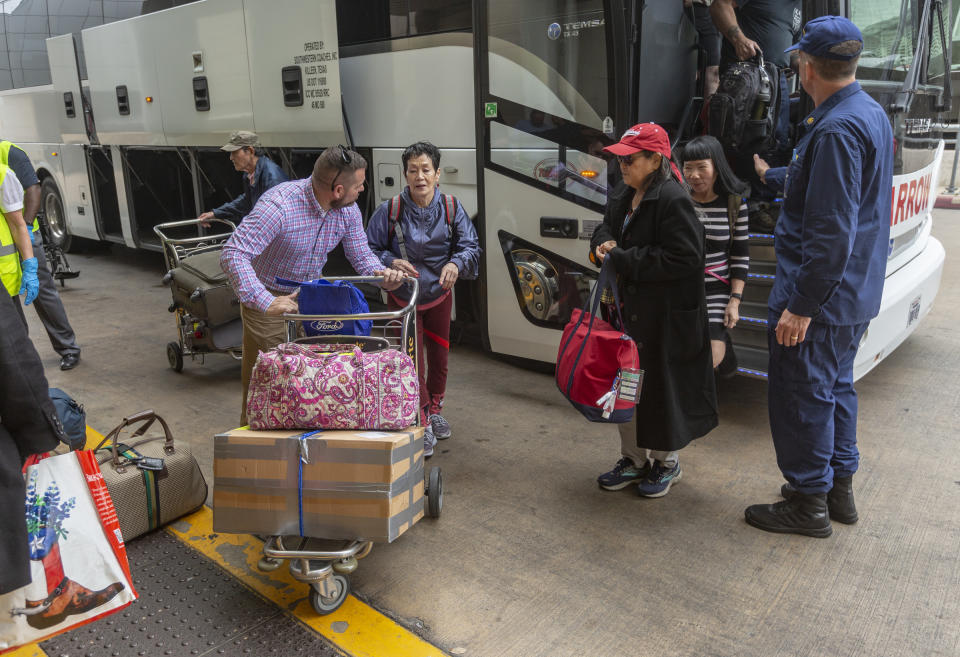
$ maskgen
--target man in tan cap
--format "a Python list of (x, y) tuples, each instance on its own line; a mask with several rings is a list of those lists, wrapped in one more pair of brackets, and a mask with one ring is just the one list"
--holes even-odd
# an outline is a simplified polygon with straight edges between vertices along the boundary
[(228, 142), (220, 149), (230, 153), (229, 157), (237, 171), (243, 172), (243, 193), (233, 200), (200, 215), (198, 219), (206, 225), (211, 218), (229, 219), (239, 224), (246, 215), (250, 213), (263, 193), (279, 183), (288, 181), (288, 177), (278, 165), (269, 158), (259, 152), (260, 141), (257, 135), (253, 132), (241, 130), (232, 133)]

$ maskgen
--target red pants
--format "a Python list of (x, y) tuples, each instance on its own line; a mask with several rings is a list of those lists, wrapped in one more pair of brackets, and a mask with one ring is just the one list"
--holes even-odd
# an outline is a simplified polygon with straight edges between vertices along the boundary
[[(440, 413), (444, 398), (448, 369), (450, 321), (453, 295), (448, 292), (438, 304), (422, 310), (418, 307), (416, 314), (417, 352), (417, 363), (419, 379), (421, 409), (424, 416), (421, 420), (426, 421), (427, 416)], [(393, 311), (403, 307), (391, 294), (388, 305)]]

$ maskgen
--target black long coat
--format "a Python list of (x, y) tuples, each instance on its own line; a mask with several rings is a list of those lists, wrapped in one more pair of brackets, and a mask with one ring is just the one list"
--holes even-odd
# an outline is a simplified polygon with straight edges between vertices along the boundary
[(25, 516), (25, 485), (21, 472), (23, 461), (31, 454), (52, 450), (66, 437), (48, 393), (48, 386), (39, 356), (27, 335), (26, 327), (9, 294), (0, 294), (0, 565), (0, 594), (6, 593), (30, 583), (30, 567)]
[(704, 288), (705, 232), (689, 196), (679, 183), (671, 178), (648, 189), (623, 233), (624, 220), (630, 210), (634, 190), (622, 183), (611, 194), (602, 224), (597, 227), (591, 241), (591, 248), (613, 239), (619, 246), (608, 253), (618, 277), (626, 332), (637, 341), (640, 351), (640, 365), (645, 374), (637, 411), (637, 445), (642, 448), (666, 451), (678, 450), (694, 439), (704, 435), (717, 425), (717, 401)]

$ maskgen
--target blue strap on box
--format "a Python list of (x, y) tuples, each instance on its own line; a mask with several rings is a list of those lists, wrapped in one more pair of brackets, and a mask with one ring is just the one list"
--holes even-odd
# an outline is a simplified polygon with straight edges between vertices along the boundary
[(304, 535), (303, 510), (303, 463), (309, 464), (309, 449), (306, 439), (311, 436), (321, 433), (323, 430), (315, 430), (298, 436), (300, 455), (298, 462), (298, 506), (299, 534), (302, 538)]

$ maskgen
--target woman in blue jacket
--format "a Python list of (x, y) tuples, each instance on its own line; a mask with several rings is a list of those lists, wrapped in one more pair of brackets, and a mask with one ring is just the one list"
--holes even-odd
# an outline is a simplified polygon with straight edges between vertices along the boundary
[[(402, 161), (407, 185), (400, 195), (381, 204), (370, 219), (367, 230), (370, 247), (384, 265), (419, 279), (419, 295), (417, 301), (417, 345), (421, 411), (426, 428), (425, 441), (425, 457), (431, 456), (437, 439), (450, 438), (451, 427), (441, 414), (446, 385), (453, 286), (459, 278), (474, 279), (478, 273), (480, 249), (476, 229), (457, 198), (439, 193), (440, 165), (440, 150), (430, 142), (420, 141), (403, 150)], [(409, 300), (409, 290), (404, 286), (389, 293), (389, 306), (395, 309), (403, 307)]]

